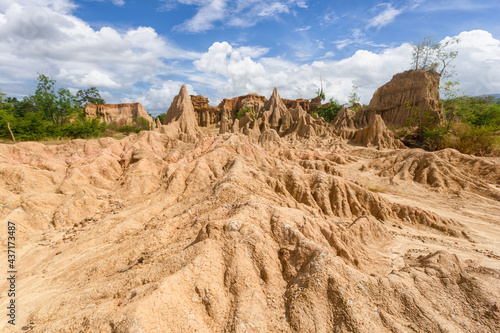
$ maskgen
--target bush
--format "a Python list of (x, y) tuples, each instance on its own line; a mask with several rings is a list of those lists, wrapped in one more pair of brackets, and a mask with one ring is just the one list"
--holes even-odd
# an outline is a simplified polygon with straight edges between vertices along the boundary
[(445, 106), (449, 109), (453, 110), (457, 116), (459, 120), (470, 125), (487, 127), (492, 131), (500, 130), (500, 105), (493, 96), (477, 97), (464, 96), (464, 97), (457, 98), (449, 101), (446, 101)]
[(499, 148), (494, 134), (486, 127), (478, 127), (467, 124), (458, 124), (451, 130), (451, 134), (446, 143), (446, 147), (450, 148), (454, 148), (463, 153), (480, 156), (495, 155), (499, 153)]
[(104, 135), (107, 127), (106, 123), (100, 121), (100, 119), (96, 118), (89, 120), (85, 118), (77, 118), (74, 122), (61, 126), (59, 130), (60, 136), (64, 137), (75, 138), (87, 138), (100, 137)]
[[(11, 129), (15, 136), (16, 140), (21, 141), (36, 141), (41, 140), (47, 137), (52, 137), (48, 131), (47, 133), (47, 127), (53, 123), (44, 120), (44, 114), (40, 111), (38, 112), (32, 112), (28, 113), (23, 117), (16, 117), (15, 120), (11, 124)], [(10, 139), (10, 135), (6, 137)]]
[(119, 130), (117, 131), (127, 134), (125, 135), (129, 135), (131, 133), (138, 133), (142, 130), (141, 129), (135, 126), (131, 125), (124, 125), (126, 126), (122, 126), (116, 129)]
[(134, 125), (132, 125), (140, 130), (150, 130), (151, 125), (150, 122), (146, 119), (142, 117), (138, 117), (133, 120)]
[(165, 116), (166, 118), (166, 113), (161, 113), (163, 114), (159, 114), (155, 120), (158, 119), (159, 119), (161, 124), (165, 123), (164, 122)]
[(434, 126), (430, 127), (423, 131), (421, 137), (423, 140), (425, 148), (431, 150), (437, 150), (441, 149), (446, 148), (447, 144), (446, 143), (446, 137), (449, 132), (449, 128), (441, 124)]
[(342, 108), (344, 105), (340, 104), (338, 100), (331, 98), (328, 104), (324, 106), (320, 107), (315, 110), (315, 112), (318, 116), (323, 118), (328, 122), (332, 122), (335, 117)]
[(256, 119), (257, 117), (257, 116), (253, 114), (253, 110), (251, 108), (247, 107), (242, 107), (237, 113), (235, 117), (238, 119), (242, 118), (245, 114), (249, 113), (250, 118), (252, 119)]
[(28, 113), (23, 117), (17, 117), (7, 114), (4, 110), (0, 110), (0, 137), (4, 139), (11, 139), (7, 126), (8, 121), (12, 131), (17, 141), (36, 141), (55, 138), (90, 138), (103, 136), (106, 130), (106, 123), (101, 123), (99, 119), (95, 119), (89, 120), (83, 117), (79, 117), (71, 123), (59, 124), (54, 124), (50, 121), (44, 120), (42, 112), (32, 112)]

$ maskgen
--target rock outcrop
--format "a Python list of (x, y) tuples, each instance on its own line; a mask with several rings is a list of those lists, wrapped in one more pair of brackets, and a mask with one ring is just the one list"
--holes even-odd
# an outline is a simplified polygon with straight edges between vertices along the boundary
[(369, 109), (365, 110), (360, 106), (355, 106), (357, 111), (344, 107), (338, 112), (332, 123), (337, 135), (353, 144), (359, 144), (368, 147), (374, 147), (378, 149), (401, 149), (406, 147), (400, 140), (394, 138), (393, 134), (386, 126), (380, 115)]
[(500, 186), (500, 169), (495, 163), (473, 156), (463, 154), (453, 149), (445, 149), (434, 152), (427, 152), (420, 149), (409, 149), (392, 152), (385, 156), (373, 160), (362, 168), (370, 170), (377, 170), (380, 177), (387, 177), (391, 182), (408, 181), (425, 185), (439, 192), (450, 192), (459, 193), (463, 191), (473, 192), (478, 195), (500, 201), (500, 192), (494, 188)]
[(302, 98), (294, 100), (284, 99), (285, 98), (281, 99), (288, 109), (293, 109), (297, 107), (298, 104), (305, 112), (306, 112), (310, 114), (316, 110), (320, 105), (321, 107), (321, 98), (318, 96), (310, 100), (304, 99)]
[(390, 82), (377, 89), (370, 102), (368, 109), (372, 110), (381, 115), (386, 124), (392, 126), (406, 126), (409, 118), (415, 117), (415, 114), (422, 116), (425, 112), (436, 121), (440, 120), (442, 116), (442, 110), (439, 105), (439, 92), (440, 76), (436, 71), (411, 70), (394, 75)]
[(201, 137), (201, 132), (198, 126), (194, 109), (190, 96), (185, 85), (183, 85), (180, 90), (178, 95), (174, 97), (173, 101), (165, 116), (164, 125), (160, 128), (160, 132), (172, 135), (188, 141), (196, 141), (196, 138)]
[(270, 114), (269, 120), (269, 124), (272, 129), (279, 130), (281, 123), (281, 119), (284, 114), (287, 113), (287, 108), (281, 99), (281, 98), (277, 91), (277, 88), (274, 88), (272, 95), (269, 100), (265, 103), (264, 107), (266, 111)]
[(226, 116), (223, 116), (220, 123), (219, 134), (223, 134), (227, 132), (229, 132), (229, 122)]
[(85, 108), (85, 116), (89, 118), (102, 117), (102, 120), (108, 124), (119, 127), (133, 124), (136, 119), (142, 118), (150, 124), (150, 128), (155, 128), (155, 121), (146, 111), (140, 103), (122, 104), (113, 104), (95, 105), (88, 103)]
[(197, 95), (195, 96), (191, 96), (191, 100), (193, 105), (198, 125), (204, 127), (211, 126), (209, 125), (218, 123), (221, 119), (220, 109), (218, 107), (210, 106), (208, 98), (201, 95)]
[(257, 137), (257, 135), (266, 131), (272, 129), (281, 137), (290, 135), (292, 136), (308, 138), (312, 136), (334, 135), (333, 127), (322, 118), (314, 117), (303, 110), (299, 103), (295, 103), (295, 109), (289, 109), (281, 98), (276, 88), (274, 88), (270, 99), (266, 101), (257, 114), (256, 118), (252, 118), (248, 113), (239, 119), (239, 128), (242, 133), (252, 133), (252, 137)]
[(267, 100), (266, 97), (255, 94), (247, 94), (249, 95), (239, 96), (234, 98), (228, 99), (223, 99), (220, 103), (218, 107), (220, 110), (222, 115), (225, 115), (229, 119), (234, 119), (238, 111), (244, 107), (250, 109), (254, 112), (261, 110)]

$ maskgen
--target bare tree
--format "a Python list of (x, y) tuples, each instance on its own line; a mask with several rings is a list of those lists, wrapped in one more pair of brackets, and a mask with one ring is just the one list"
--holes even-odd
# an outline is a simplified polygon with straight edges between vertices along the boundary
[(444, 78), (448, 78), (452, 76), (448, 71), (450, 63), (457, 57), (458, 51), (449, 50), (452, 45), (457, 45), (460, 41), (458, 38), (454, 37), (444, 42), (436, 43), (433, 36), (426, 36), (423, 40), (419, 40), (418, 44), (410, 43), (413, 49), (412, 60), (412, 68), (416, 70), (428, 70), (437, 71)]
[(435, 56), (440, 65), (442, 66), (439, 72), (443, 78), (447, 79), (453, 75), (453, 73), (447, 71), (447, 68), (454, 67), (449, 65), (458, 55), (458, 51), (449, 50), (450, 46), (458, 44), (461, 40), (456, 37), (450, 39), (443, 43), (440, 43)]
[(426, 36), (423, 40), (419, 40), (418, 44), (410, 44), (413, 48), (413, 60), (412, 67), (416, 70), (430, 70), (436, 68), (435, 56), (436, 52), (439, 47), (439, 43), (435, 43), (433, 36)]

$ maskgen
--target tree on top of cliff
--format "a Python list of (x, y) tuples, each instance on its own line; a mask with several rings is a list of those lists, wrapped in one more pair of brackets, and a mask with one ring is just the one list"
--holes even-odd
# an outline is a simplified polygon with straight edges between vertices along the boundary
[(412, 69), (417, 70), (430, 70), (438, 72), (441, 75), (442, 79), (447, 79), (454, 75), (448, 70), (452, 67), (450, 64), (458, 55), (458, 51), (450, 50), (451, 46), (460, 43), (459, 39), (455, 37), (443, 42), (436, 43), (432, 36), (427, 36), (416, 44), (410, 43), (413, 49), (412, 60)]
[(76, 98), (81, 107), (84, 108), (88, 102), (89, 103), (96, 105), (101, 105), (106, 104), (104, 99), (100, 96), (99, 90), (95, 87), (91, 87), (85, 90), (79, 90), (76, 94)]

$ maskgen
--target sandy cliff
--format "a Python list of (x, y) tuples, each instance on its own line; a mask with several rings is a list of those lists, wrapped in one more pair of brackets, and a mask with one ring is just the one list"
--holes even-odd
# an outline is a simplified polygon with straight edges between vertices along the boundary
[(426, 113), (436, 121), (439, 121), (442, 116), (442, 110), (440, 106), (439, 91), (440, 76), (436, 71), (412, 70), (394, 75), (391, 81), (379, 88), (374, 94), (371, 100), (368, 108), (380, 115), (387, 125), (400, 126), (406, 126), (408, 118), (416, 118), (420, 117)]
[(94, 118), (98, 116), (102, 117), (102, 120), (107, 123), (118, 127), (133, 124), (134, 119), (141, 117), (150, 123), (152, 129), (155, 127), (155, 121), (146, 111), (140, 103), (134, 103), (130, 104), (109, 104), (99, 105), (87, 104), (85, 110), (85, 117)]

